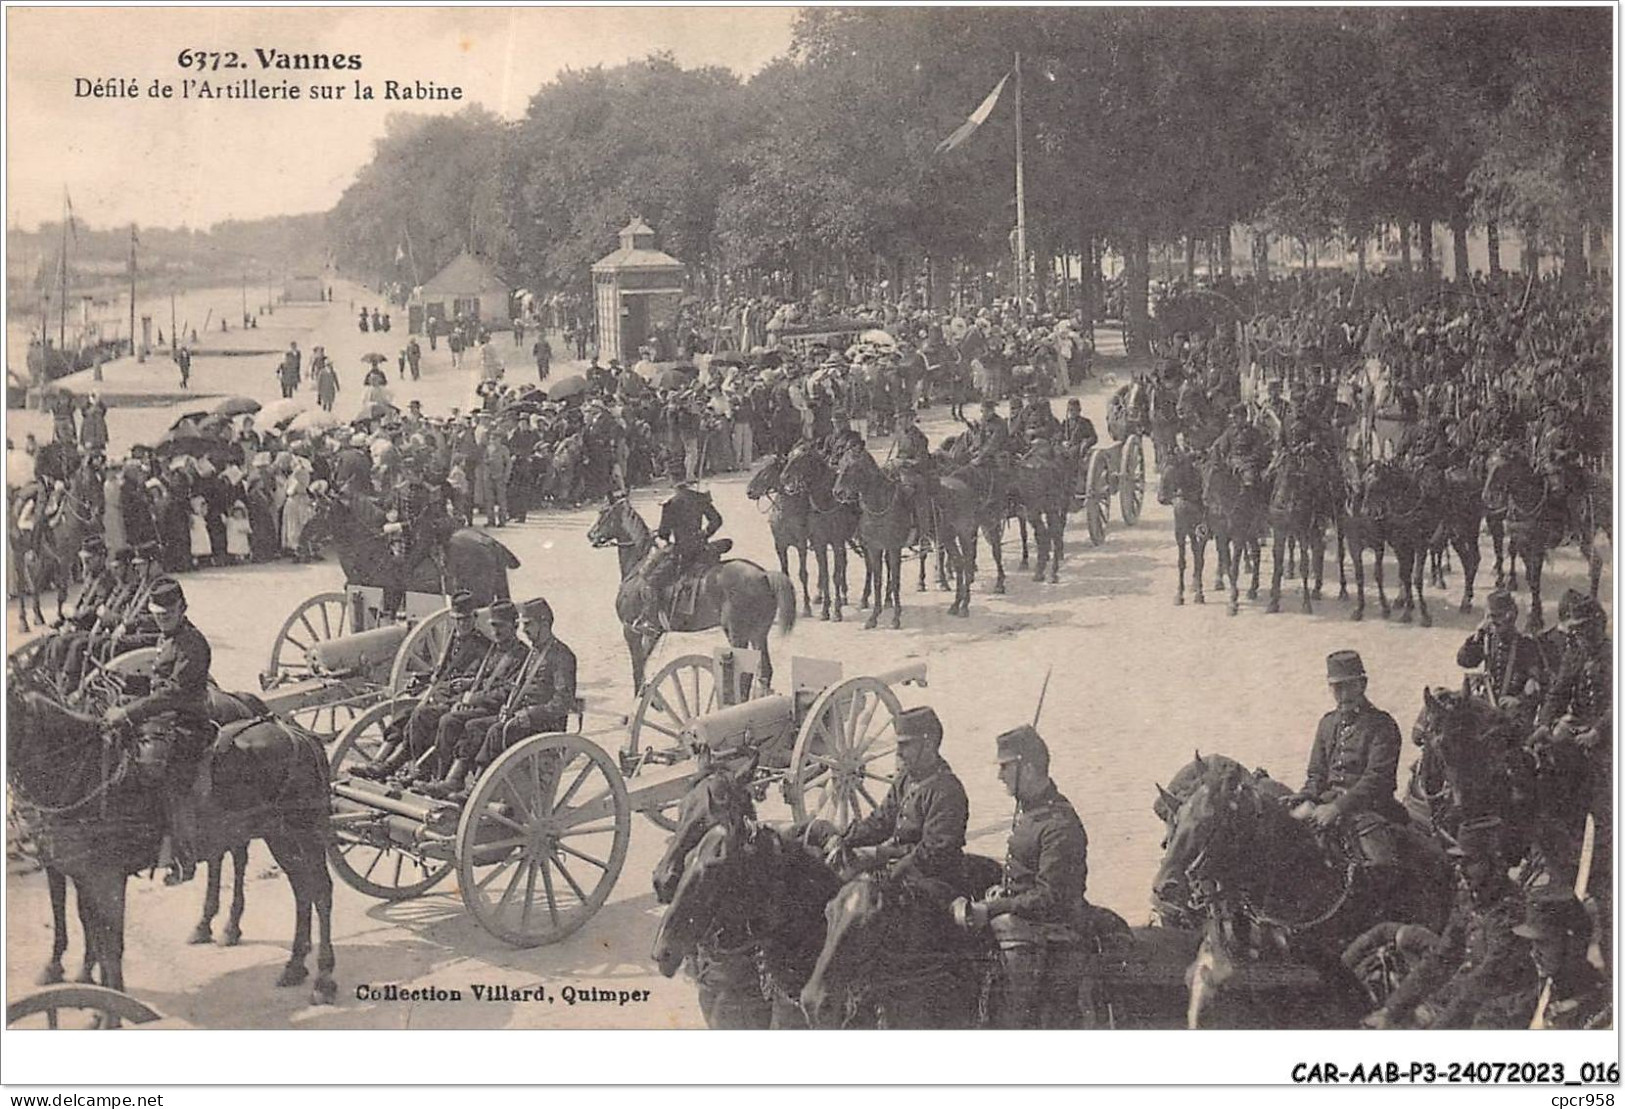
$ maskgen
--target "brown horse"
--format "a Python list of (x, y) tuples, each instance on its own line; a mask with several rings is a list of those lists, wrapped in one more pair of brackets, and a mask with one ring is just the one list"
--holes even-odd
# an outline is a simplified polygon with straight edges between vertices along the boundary
[[(766, 501), (769, 524), (780, 566), (780, 572), (789, 575), (788, 553), (793, 550), (798, 554), (799, 576), (803, 600), (803, 617), (812, 617), (812, 598), (809, 590), (807, 561), (810, 542), (810, 497), (804, 488), (787, 489), (784, 474), (787, 466), (779, 456), (770, 454), (763, 459), (761, 466), (747, 483), (746, 496), (753, 502)], [(821, 575), (821, 594), (826, 584)]]
[(1204, 475), (1203, 500), (1209, 507), (1208, 520), (1212, 528), (1219, 565), (1219, 589), (1228, 579), (1229, 597), (1229, 614), (1233, 616), (1239, 612), (1239, 582), (1246, 563), (1250, 563), (1252, 575), (1247, 595), (1249, 600), (1256, 599), (1259, 587), (1260, 539), (1268, 523), (1268, 501), (1259, 482), (1260, 476), (1245, 470), (1238, 472), (1224, 460), (1211, 460)]
[[(843, 620), (842, 609), (849, 601), (847, 581), (848, 550), (854, 543), (859, 523), (859, 510), (836, 499), (833, 491), (835, 474), (828, 462), (810, 443), (801, 440), (786, 454), (782, 476), (782, 485), (787, 494), (805, 493), (808, 499), (808, 543), (818, 563), (818, 593), (815, 603), (820, 604), (820, 619)], [(864, 596), (868, 596), (872, 583), (866, 580)]]
[[(705, 631), (720, 626), (732, 647), (756, 649), (761, 655), (760, 672), (763, 684), (770, 687), (773, 671), (767, 639), (776, 619), (785, 634), (793, 630), (797, 616), (795, 585), (786, 574), (768, 571), (747, 560), (729, 559), (705, 568), (695, 591), (691, 612), (673, 614), (670, 630), (681, 632)], [(621, 581), (615, 604), (630, 655), (635, 692), (642, 689), (647, 661), (662, 635), (638, 631), (649, 588), (645, 577), (650, 555), (656, 551), (654, 535), (624, 495), (613, 496), (589, 530), (587, 540), (596, 548), (614, 546), (619, 554)]]
[(914, 511), (899, 481), (884, 474), (867, 450), (855, 449), (848, 452), (839, 463), (833, 490), (838, 499), (858, 507), (860, 514), (859, 529), (867, 570), (873, 585), (872, 609), (864, 627), (871, 630), (877, 626), (881, 610), (889, 603), (892, 608), (891, 627), (901, 627), (901, 595), (902, 549), (915, 529)]
[(1185, 604), (1188, 547), (1193, 571), (1194, 604), (1206, 604), (1203, 580), (1206, 550), (1213, 533), (1208, 521), (1208, 511), (1202, 496), (1202, 478), (1196, 455), (1190, 452), (1174, 450), (1160, 470), (1157, 495), (1159, 503), (1172, 506), (1175, 538), (1178, 551), (1178, 586), (1174, 604)]
[(1484, 502), (1504, 507), (1515, 585), (1516, 559), (1523, 557), (1531, 598), (1527, 627), (1531, 631), (1539, 630), (1544, 623), (1541, 595), (1542, 570), (1547, 552), (1574, 540), (1588, 565), (1591, 597), (1597, 597), (1603, 561), (1595, 546), (1599, 516), (1589, 482), (1581, 474), (1575, 489), (1554, 478), (1538, 474), (1519, 451), (1497, 451), (1491, 456), (1483, 489)]
[[(122, 990), (127, 876), (154, 865), (166, 823), (160, 783), (148, 781), (136, 766), (133, 740), (108, 734), (98, 719), (71, 711), (40, 694), (21, 691), (14, 681), (8, 689), (8, 775), (20, 811), (32, 826), (42, 862), (72, 879), (79, 893), (81, 918), (86, 923), (88, 956), (101, 968), (102, 985)], [(314, 906), (320, 926), (313, 1003), (330, 1004), (336, 996), (331, 938), (332, 884), (326, 861), (329, 799), (326, 755), (317, 739), (307, 733), (272, 719), (253, 723), (237, 735), (232, 746), (214, 757), (210, 797), (200, 806), (201, 854), (207, 856), (251, 838), (263, 838), (295, 891), (295, 927), (291, 954), (277, 985), (294, 986), (309, 977), (305, 961), (311, 949), (311, 911)]]

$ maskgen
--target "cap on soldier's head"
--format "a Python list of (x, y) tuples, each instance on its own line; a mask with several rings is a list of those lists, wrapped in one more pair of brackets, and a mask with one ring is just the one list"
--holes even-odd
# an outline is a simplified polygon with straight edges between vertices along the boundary
[(1453, 843), (1447, 848), (1447, 854), (1460, 858), (1486, 858), (1492, 856), (1498, 851), (1503, 825), (1501, 818), (1497, 816), (1487, 816), (1465, 821), (1458, 827)]
[(459, 617), (473, 616), (477, 610), (473, 594), (469, 590), (463, 589), (455, 592), (451, 599), (451, 608), (454, 616)]
[(1487, 609), (1490, 616), (1516, 616), (1518, 611), (1517, 602), (1510, 592), (1504, 589), (1496, 589), (1487, 596)]
[(492, 603), (489, 610), (489, 617), (492, 622), (513, 625), (517, 624), (518, 618), (518, 608), (510, 600), (502, 599)]
[(940, 719), (932, 708), (928, 706), (907, 709), (897, 717), (896, 731), (898, 742), (918, 740), (940, 743), (943, 737), (943, 729)]
[(1328, 683), (1335, 683), (1359, 680), (1367, 677), (1361, 657), (1358, 652), (1351, 650), (1339, 650), (1328, 654), (1326, 662)]
[(158, 579), (153, 585), (149, 597), (149, 611), (153, 613), (166, 613), (185, 607), (185, 597), (181, 585), (175, 579), (166, 576)]
[(1592, 927), (1590, 918), (1583, 905), (1570, 889), (1561, 883), (1553, 883), (1541, 887), (1529, 894), (1524, 921), (1512, 929), (1513, 933), (1527, 939), (1541, 939), (1562, 936), (1589, 938)]
[(1565, 592), (1559, 603), (1558, 617), (1560, 626), (1572, 630), (1604, 618), (1604, 614), (1599, 604), (1588, 595), (1571, 588)]
[(523, 602), (519, 607), (521, 615), (527, 620), (542, 622), (552, 622), (554, 618), (553, 610), (545, 599), (538, 597)]
[(84, 539), (81, 545), (81, 552), (88, 555), (107, 555), (107, 547), (103, 537), (92, 533)]
[(1015, 761), (1032, 763), (1047, 771), (1049, 760), (1049, 753), (1046, 743), (1032, 725), (1024, 724), (996, 736), (996, 757), (1000, 764)]

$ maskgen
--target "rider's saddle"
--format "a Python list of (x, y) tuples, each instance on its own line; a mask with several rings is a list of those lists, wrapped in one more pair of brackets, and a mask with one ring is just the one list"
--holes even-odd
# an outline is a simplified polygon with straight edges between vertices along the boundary
[(695, 610), (700, 589), (707, 571), (718, 563), (732, 549), (733, 541), (730, 537), (708, 541), (703, 551), (695, 553), (681, 569), (680, 574), (671, 587), (669, 611), (674, 615), (692, 616)]

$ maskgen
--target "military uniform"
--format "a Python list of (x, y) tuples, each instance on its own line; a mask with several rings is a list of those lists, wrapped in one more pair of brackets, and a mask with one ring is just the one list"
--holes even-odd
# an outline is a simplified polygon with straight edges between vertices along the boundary
[(481, 743), (473, 724), (466, 728), (459, 754), (473, 759), (478, 765), (487, 765), (512, 743), (528, 735), (540, 732), (561, 732), (567, 729), (569, 716), (575, 706), (577, 661), (573, 651), (559, 639), (553, 638), (540, 647), (532, 647), (514, 681), (499, 718), (488, 726)]
[[(422, 759), (433, 745), (440, 725), (445, 717), (456, 709), (457, 698), (469, 684), (476, 683), (486, 667), (494, 646), (491, 639), (475, 627), (466, 632), (454, 631), (430, 675), (428, 689), (413, 710), (407, 722), (407, 740), (403, 751), (394, 758), (386, 760), (380, 770), (394, 770), (409, 756), (414, 762)], [(472, 611), (472, 598), (468, 602)]]
[(1098, 443), (1098, 435), (1091, 421), (1081, 415), (1070, 415), (1060, 424), (1059, 435), (1059, 444), (1075, 458), (1081, 458)]
[(1471, 1028), (1480, 1007), (1529, 987), (1536, 973), (1526, 945), (1513, 931), (1523, 917), (1523, 898), (1510, 884), (1504, 893), (1480, 907), (1466, 891), (1459, 896), (1437, 946), (1396, 988), (1384, 1006), (1389, 1012), (1408, 1018), (1421, 1006), (1416, 1023), (1423, 1027), (1453, 1029)]
[(1504, 631), (1491, 624), (1485, 624), (1466, 638), (1456, 656), (1457, 665), (1467, 669), (1481, 667), (1497, 703), (1516, 698), (1519, 717), (1529, 724), (1533, 723), (1545, 677), (1545, 660), (1537, 641), (1513, 628)]
[[(442, 760), (459, 749), (471, 729), (482, 739), (496, 719), (530, 652), (526, 644), (515, 636), (505, 642), (499, 641), (490, 644), (466, 690), (460, 692), (460, 697), (437, 717), (433, 746)], [(426, 739), (419, 756), (429, 747)]]
[(904, 851), (891, 863), (891, 871), (908, 879), (921, 878), (955, 886), (960, 879), (969, 813), (968, 798), (963, 785), (946, 762), (939, 757), (927, 769), (917, 775), (898, 773), (880, 806), (855, 822), (841, 837), (849, 847), (874, 846), (889, 842)]
[(1405, 812), (1396, 799), (1398, 761), (1402, 743), (1399, 728), (1392, 716), (1363, 699), (1350, 710), (1335, 709), (1325, 714), (1318, 724), (1302, 795), (1318, 802), (1334, 804), (1345, 817), (1368, 812), (1393, 820), (1405, 820)]

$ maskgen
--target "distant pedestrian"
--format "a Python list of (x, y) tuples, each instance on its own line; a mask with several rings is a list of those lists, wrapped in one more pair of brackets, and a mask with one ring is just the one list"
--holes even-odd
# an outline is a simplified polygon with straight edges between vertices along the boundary
[(524, 321), (521, 319), (516, 319), (513, 323), (513, 334), (514, 346), (517, 348), (522, 348), (525, 331)]
[(189, 348), (182, 345), (173, 356), (179, 370), (181, 387), (189, 388), (192, 358)]
[(323, 357), (316, 365), (314, 382), (318, 398), (318, 403), (322, 410), (331, 412), (336, 401), (336, 397), (341, 388), (336, 368), (331, 361)]
[(406, 362), (410, 370), (412, 379), (416, 382), (420, 377), (421, 349), (415, 337), (409, 339), (405, 351)]
[(551, 350), (545, 331), (539, 332), (537, 340), (532, 349), (536, 362), (539, 381), (545, 381), (550, 372)]

